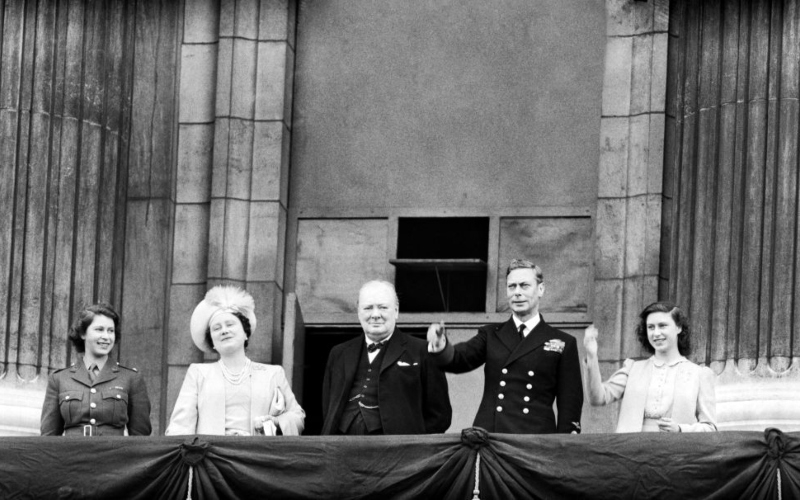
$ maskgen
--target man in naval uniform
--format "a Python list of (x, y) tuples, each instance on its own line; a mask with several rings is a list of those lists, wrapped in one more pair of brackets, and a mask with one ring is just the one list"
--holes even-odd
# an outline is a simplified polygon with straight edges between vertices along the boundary
[(450, 426), (452, 413), (445, 374), (437, 368), (428, 354), (426, 341), (405, 334), (395, 327), (399, 312), (399, 302), (393, 284), (383, 281), (370, 281), (362, 286), (358, 300), (358, 314), (364, 335), (335, 346), (330, 353), (324, 377), (322, 405), (324, 422), (321, 434), (362, 435), (442, 433)]
[[(428, 350), (446, 372), (464, 373), (484, 365), (485, 378), (483, 396), (473, 424), (490, 432), (522, 434), (579, 433), (583, 398), (580, 362), (575, 338), (548, 325), (539, 313), (539, 302), (545, 290), (541, 269), (530, 261), (514, 259), (507, 270), (507, 297), (512, 316), (506, 323), (484, 325), (473, 338), (457, 345), (448, 342), (443, 324), (432, 324), (428, 330)], [(557, 407), (557, 417), (553, 411), (554, 400)]]

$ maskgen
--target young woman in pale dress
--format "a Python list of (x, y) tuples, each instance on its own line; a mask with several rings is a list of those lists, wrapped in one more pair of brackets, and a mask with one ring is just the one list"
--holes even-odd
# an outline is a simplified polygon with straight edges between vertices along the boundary
[(642, 311), (637, 329), (637, 336), (644, 349), (653, 355), (648, 358), (636, 361), (627, 358), (622, 366), (606, 382), (602, 381), (598, 360), (598, 330), (592, 325), (585, 330), (584, 344), (586, 352), (586, 373), (590, 404), (596, 406), (604, 405), (622, 399), (616, 432), (701, 432), (716, 431), (714, 375), (709, 368), (699, 366), (684, 357), (690, 353), (691, 330), (688, 319), (681, 309), (672, 303), (657, 302), (648, 306)]

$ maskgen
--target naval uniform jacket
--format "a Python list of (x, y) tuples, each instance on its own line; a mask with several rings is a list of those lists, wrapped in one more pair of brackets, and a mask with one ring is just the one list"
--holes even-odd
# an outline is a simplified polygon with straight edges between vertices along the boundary
[[(225, 435), (226, 427), (226, 385), (220, 364), (221, 360), (213, 363), (199, 363), (190, 365), (174, 407), (166, 435), (188, 435), (192, 434)], [(271, 406), (277, 390), (282, 393), (285, 403), (284, 411), (275, 417), (283, 435), (300, 435), (304, 427), (305, 413), (297, 401), (281, 366), (251, 362), (250, 384), (250, 434), (255, 435), (252, 418), (270, 414)]]
[(49, 378), (41, 418), (41, 435), (47, 435), (96, 435), (123, 435), (126, 427), (129, 435), (151, 435), (150, 404), (143, 376), (134, 368), (127, 368), (109, 357), (93, 384), (90, 379), (82, 357), (69, 367), (56, 371)]
[[(580, 432), (580, 421), (583, 399), (580, 362), (575, 338), (548, 325), (542, 318), (536, 327), (521, 341), (513, 319), (511, 317), (506, 323), (484, 325), (473, 338), (454, 346), (448, 341), (444, 350), (432, 356), (445, 371), (463, 373), (484, 365), (485, 378), (483, 396), (473, 425), (497, 433), (536, 434)], [(558, 411), (557, 418), (552, 410), (554, 400)]]
[[(378, 403), (383, 433), (388, 435), (438, 433), (445, 432), (450, 425), (452, 414), (445, 374), (437, 368), (427, 353), (427, 341), (411, 337), (396, 328), (386, 345), (378, 381)], [(335, 346), (330, 353), (323, 382), (322, 399), (323, 422), (322, 435), (337, 434), (343, 411), (346, 407), (361, 355), (366, 357), (366, 342), (363, 334), (356, 338)]]

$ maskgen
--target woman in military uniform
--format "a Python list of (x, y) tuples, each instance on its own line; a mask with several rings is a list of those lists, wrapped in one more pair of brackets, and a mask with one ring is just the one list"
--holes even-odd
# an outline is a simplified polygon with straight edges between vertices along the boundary
[(69, 333), (69, 337), (79, 354), (78, 358), (70, 367), (59, 370), (50, 375), (41, 417), (41, 435), (89, 436), (124, 435), (126, 427), (129, 435), (151, 435), (150, 404), (143, 376), (135, 370), (121, 365), (109, 355), (120, 338), (118, 315), (109, 304), (99, 303), (86, 308), (80, 312)]
[(282, 367), (253, 362), (245, 354), (252, 331), (256, 329), (255, 305), (252, 296), (240, 288), (229, 286), (218, 286), (211, 289), (193, 312), (190, 328), (193, 340), (200, 349), (208, 353), (218, 353), (221, 359), (214, 363), (196, 363), (190, 365), (175, 405), (166, 435), (202, 434), (247, 436), (256, 434), (275, 435), (299, 435), (303, 430), (305, 413), (296, 400)]

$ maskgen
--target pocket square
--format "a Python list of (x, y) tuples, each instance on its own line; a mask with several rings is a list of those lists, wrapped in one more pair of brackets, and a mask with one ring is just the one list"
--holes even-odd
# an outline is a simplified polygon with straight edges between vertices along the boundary
[(401, 360), (400, 359), (397, 363), (398, 366), (411, 366), (410, 364)]
[(550, 351), (559, 353), (563, 353), (564, 348), (565, 346), (565, 342), (561, 340), (557, 339), (552, 339), (546, 342), (544, 348), (546, 351)]

